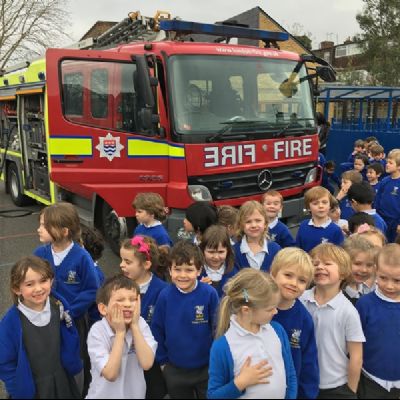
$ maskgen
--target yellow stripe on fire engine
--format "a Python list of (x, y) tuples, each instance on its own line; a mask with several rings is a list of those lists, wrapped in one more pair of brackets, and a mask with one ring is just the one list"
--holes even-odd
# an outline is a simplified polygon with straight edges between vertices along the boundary
[(68, 137), (70, 138), (62, 137), (50, 137), (50, 152), (51, 156), (63, 156), (67, 155), (80, 156), (93, 156), (92, 138), (88, 137), (82, 138), (78, 138)]
[(171, 145), (165, 142), (148, 139), (144, 139), (128, 138), (128, 157), (160, 158), (160, 157), (183, 158), (185, 157), (185, 151), (183, 146)]

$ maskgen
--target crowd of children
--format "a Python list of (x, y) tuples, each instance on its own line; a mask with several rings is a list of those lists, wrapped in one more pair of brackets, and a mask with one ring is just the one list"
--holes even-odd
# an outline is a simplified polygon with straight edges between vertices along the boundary
[(156, 193), (139, 193), (133, 201), (138, 227), (120, 246), (120, 265), (114, 276), (106, 279), (98, 264), (105, 244), (98, 232), (81, 226), (77, 212), (71, 204), (60, 203), (46, 207), (40, 212), (38, 234), (41, 244), (32, 255), (21, 258), (11, 269), (10, 287), (14, 304), (0, 321), (0, 376), (10, 398), (178, 398), (321, 398), (400, 398), (400, 351), (397, 345), (400, 329), (400, 239), (400, 148), (390, 151), (385, 160), (383, 147), (371, 140), (366, 154), (364, 141), (357, 141), (340, 182), (334, 175), (334, 162), (326, 161), (323, 185), (312, 188), (305, 193), (305, 205), (311, 215), (300, 224), (295, 238), (281, 220), (283, 199), (278, 191), (269, 190), (257, 201), (247, 201), (239, 209), (229, 206), (216, 207), (200, 200), (187, 208), (183, 228), (192, 239), (172, 242), (162, 223), (167, 213), (162, 197)]

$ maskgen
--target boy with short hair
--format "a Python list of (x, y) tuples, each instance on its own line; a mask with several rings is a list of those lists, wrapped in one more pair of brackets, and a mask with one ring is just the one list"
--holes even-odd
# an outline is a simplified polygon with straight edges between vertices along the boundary
[(320, 384), (319, 399), (357, 399), (356, 393), (360, 377), (362, 362), (362, 344), (365, 340), (361, 325), (360, 318), (357, 311), (341, 290), (351, 275), (351, 263), (349, 255), (342, 248), (325, 242), (314, 248), (310, 254), (314, 267), (314, 279), (315, 287), (305, 292), (301, 300), (313, 319), (315, 328), (320, 374)]
[(376, 398), (393, 399), (400, 397), (400, 347), (397, 343), (400, 329), (400, 246), (394, 243), (384, 246), (377, 256), (376, 290), (361, 297), (357, 302), (356, 307), (359, 313), (366, 340), (363, 346), (364, 354), (363, 369), (358, 392), (359, 398), (364, 399)]
[(369, 164), (369, 160), (366, 154), (356, 154), (354, 157), (354, 170), (359, 171), (362, 176), (364, 180), (367, 180), (366, 175), (367, 171), (367, 167)]
[(343, 242), (344, 238), (341, 228), (334, 223), (329, 217), (329, 213), (331, 206), (331, 200), (332, 196), (327, 189), (319, 186), (315, 186), (307, 191), (304, 198), (305, 206), (311, 213), (311, 218), (303, 221), (300, 226), (296, 238), (296, 245), (307, 252), (311, 250), (319, 244), (329, 242), (340, 245)]
[(353, 183), (348, 191), (347, 196), (355, 212), (363, 212), (372, 216), (375, 222), (375, 226), (379, 229), (386, 235), (387, 228), (387, 224), (379, 214), (371, 207), (375, 197), (375, 194), (373, 189), (368, 182), (363, 181), (359, 183)]
[(375, 206), (377, 211), (385, 221), (387, 225), (387, 238), (389, 242), (393, 242), (400, 231), (400, 149), (394, 149), (388, 153), (386, 171), (391, 176), (388, 176), (382, 180), (375, 199)]
[(344, 235), (348, 235), (348, 221), (344, 219), (341, 218), (341, 211), (339, 206), (339, 202), (332, 195), (331, 200), (331, 205), (329, 213), (329, 218), (342, 229)]
[(178, 241), (171, 250), (169, 266), (172, 284), (161, 291), (156, 304), (151, 326), (158, 345), (156, 359), (163, 370), (170, 398), (206, 398), (208, 379), (208, 371), (209, 357), (213, 336), (219, 299), (217, 292), (213, 287), (205, 283), (198, 281), (204, 261), (201, 251), (196, 245), (188, 241)]
[(376, 195), (380, 185), (380, 180), (385, 170), (381, 163), (377, 163), (375, 162), (373, 163), (368, 165), (367, 168), (367, 172), (366, 176), (369, 183), (374, 190)]
[(136, 283), (121, 274), (105, 281), (104, 285), (99, 289), (96, 300), (98, 305), (99, 311), (103, 318), (92, 326), (88, 336), (88, 351), (90, 356), (92, 381), (86, 398), (118, 398), (125, 399), (144, 398), (146, 393), (146, 385), (143, 371), (150, 369), (153, 364), (157, 346), (149, 327), (140, 314), (140, 291)]
[(371, 156), (370, 162), (373, 163), (378, 163), (382, 165), (384, 169), (386, 165), (385, 154), (384, 147), (379, 144), (372, 144), (370, 148), (370, 158)]
[(135, 211), (136, 218), (139, 225), (135, 229), (133, 236), (148, 236), (153, 238), (159, 246), (172, 246), (172, 242), (165, 228), (162, 223), (166, 217), (166, 209), (164, 201), (160, 194), (151, 192), (145, 192), (137, 194), (132, 204)]
[(329, 190), (332, 195), (334, 195), (335, 191), (335, 187), (331, 184), (333, 183), (337, 185), (337, 187), (340, 187), (340, 181), (336, 174), (335, 173), (336, 165), (334, 161), (332, 160), (328, 160), (330, 161), (327, 161), (323, 169), (322, 181), (321, 186), (324, 187)]
[(311, 316), (299, 299), (306, 289), (311, 283), (314, 274), (314, 270), (310, 256), (302, 250), (294, 247), (279, 250), (272, 263), (270, 273), (279, 288), (281, 297), (277, 309), (278, 313), (272, 319), (281, 324), (288, 335), (298, 383), (298, 398), (313, 399), (317, 397), (319, 390), (319, 376), (318, 359), (313, 321)]
[(347, 161), (352, 164), (354, 163), (354, 156), (357, 154), (361, 153), (365, 153), (365, 141), (361, 139), (357, 139), (354, 143), (354, 146), (353, 151), (349, 156)]
[(341, 210), (341, 214), (342, 218), (347, 220), (354, 214), (354, 210), (353, 210), (349, 201), (347, 197), (347, 193), (350, 187), (354, 183), (359, 183), (363, 181), (362, 175), (358, 171), (352, 170), (348, 170), (350, 171), (346, 171), (342, 174), (341, 181), (341, 188), (337, 195), (336, 194), (336, 198), (339, 202), (339, 205)]
[(274, 241), (279, 244), (282, 248), (286, 247), (295, 246), (295, 242), (287, 226), (283, 222), (279, 221), (279, 216), (281, 215), (283, 207), (283, 198), (279, 191), (271, 190), (263, 194), (261, 203), (263, 204), (268, 220), (268, 230), (269, 236), (271, 241)]

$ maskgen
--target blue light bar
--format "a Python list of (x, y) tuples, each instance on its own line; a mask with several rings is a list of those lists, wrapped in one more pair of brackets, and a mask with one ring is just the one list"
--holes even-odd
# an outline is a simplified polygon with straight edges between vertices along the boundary
[(160, 20), (160, 29), (166, 31), (172, 31), (189, 34), (205, 34), (223, 37), (230, 37), (251, 39), (269, 41), (285, 41), (289, 39), (289, 34), (286, 32), (279, 32), (267, 31), (258, 29), (227, 25), (209, 24), (199, 23), (187, 21), (175, 20)]

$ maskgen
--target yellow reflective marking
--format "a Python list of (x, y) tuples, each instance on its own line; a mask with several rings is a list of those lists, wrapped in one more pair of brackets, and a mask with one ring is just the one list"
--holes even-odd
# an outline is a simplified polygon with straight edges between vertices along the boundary
[(92, 156), (92, 138), (61, 138), (51, 137), (49, 140), (50, 147), (49, 148), (49, 153), (51, 156), (64, 155), (88, 156)]
[[(22, 155), (19, 153), (12, 151), (8, 150), (7, 153), (7, 155), (10, 155), (15, 157), (22, 158)], [(0, 149), (0, 153), (5, 153), (5, 149)]]
[(12, 96), (0, 96), (0, 101), (15, 100), (16, 98), (16, 96), (14, 95), (10, 95)]
[(183, 158), (185, 155), (183, 147), (172, 146), (165, 142), (159, 142), (151, 140), (133, 139), (128, 139), (128, 157), (176, 157)]
[(24, 191), (24, 195), (26, 195), (26, 196), (34, 199), (45, 205), (49, 205), (53, 203), (52, 202), (44, 198), (33, 193), (28, 191)]

